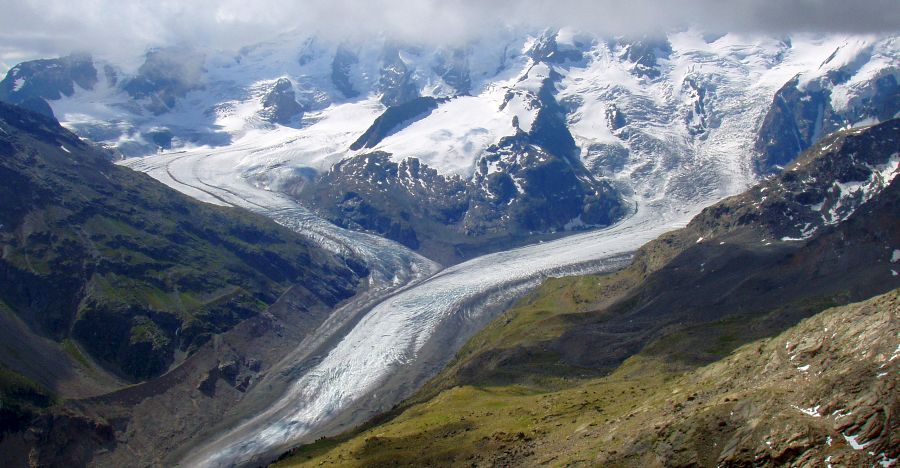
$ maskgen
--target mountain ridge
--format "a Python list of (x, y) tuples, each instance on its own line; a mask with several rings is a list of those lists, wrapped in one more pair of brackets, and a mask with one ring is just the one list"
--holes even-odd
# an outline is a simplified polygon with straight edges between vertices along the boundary
[[(360, 44), (289, 35), (282, 41), (247, 47), (235, 54), (174, 48), (149, 51), (140, 70), (133, 73), (103, 71), (108, 64), (96, 61), (96, 84), (49, 102), (63, 121), (81, 135), (111, 145), (124, 154), (145, 155), (160, 151), (248, 148), (233, 167), (235, 175), (267, 190), (295, 195), (332, 221), (406, 242), (445, 263), (454, 263), (506, 241), (544, 238), (560, 231), (588, 229), (613, 222), (634, 204), (668, 201), (676, 206), (737, 193), (758, 175), (784, 164), (830, 130), (886, 120), (900, 112), (891, 83), (897, 80), (897, 41), (890, 36), (797, 35), (793, 38), (708, 36), (695, 31), (674, 32), (656, 39), (605, 38), (564, 28), (535, 31), (498, 30), (492, 40), (476, 41), (463, 48), (411, 45), (385, 39)], [(391, 204), (433, 205), (436, 194), (414, 193), (384, 199), (375, 193), (383, 188), (329, 177), (329, 171), (369, 153), (386, 153), (395, 164), (414, 159), (450, 180), (458, 175), (473, 193), (467, 225), (459, 244), (439, 246), (438, 218), (414, 227)], [(566, 210), (571, 217), (563, 220), (545, 209), (509, 210), (496, 202), (496, 188), (505, 193), (522, 177), (506, 165), (489, 164), (491, 174), (482, 174), (482, 159), (491, 163), (506, 140), (523, 138), (549, 155), (567, 162), (582, 192), (602, 192), (600, 205), (622, 202), (599, 217), (595, 201), (569, 197), (593, 221), (579, 218), (576, 210)], [(47, 73), (37, 63), (12, 69), (0, 88), (12, 90), (23, 79), (19, 95), (11, 91), (7, 99), (23, 98), (31, 83)], [(348, 193), (370, 192), (370, 214), (344, 210), (335, 206)], [(537, 207), (545, 195), (527, 188), (516, 197)], [(436, 203), (447, 206), (457, 204), (455, 191)], [(277, 94), (284, 115), (275, 120), (274, 99)], [(131, 83), (143, 83), (140, 93), (122, 91)], [(748, 147), (753, 147), (753, 162), (742, 159)], [(567, 182), (553, 196), (567, 198)], [(414, 103), (431, 101), (428, 113)], [(534, 160), (520, 149), (514, 155)], [(173, 60), (180, 66), (161, 69)]]

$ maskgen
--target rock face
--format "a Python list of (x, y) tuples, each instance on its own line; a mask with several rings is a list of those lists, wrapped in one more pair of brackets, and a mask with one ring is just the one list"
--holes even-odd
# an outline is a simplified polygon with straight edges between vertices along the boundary
[(747, 346), (732, 356), (674, 383), (677, 393), (659, 413), (638, 416), (638, 423), (655, 429), (650, 433), (627, 432), (624, 448), (613, 454), (605, 454), (597, 462), (621, 465), (635, 465), (648, 458), (674, 465), (689, 463), (712, 466), (785, 465), (820, 464), (838, 466), (888, 464), (900, 457), (898, 424), (892, 417), (900, 408), (900, 401), (897, 397), (898, 365), (895, 339), (900, 321), (900, 292), (894, 291), (865, 302), (829, 310), (806, 321), (773, 339)]
[(864, 63), (877, 53), (870, 47), (862, 50), (844, 65), (827, 68), (842, 51), (840, 47), (822, 64), (828, 71), (817, 76), (796, 76), (782, 87), (775, 96), (758, 135), (755, 149), (761, 153), (757, 165), (763, 173), (777, 166), (784, 166), (824, 135), (861, 120), (884, 121), (900, 115), (900, 87), (897, 80), (896, 69), (885, 69), (868, 78), (869, 91), (847, 98), (848, 89), (861, 89), (862, 84), (851, 80), (859, 73)]
[(490, 147), (479, 161), (470, 189), (470, 207), (464, 219), (464, 229), (467, 234), (476, 236), (499, 231), (518, 231), (539, 232), (595, 226), (609, 225), (626, 213), (616, 192), (606, 182), (594, 180), (582, 167), (573, 164), (566, 158), (545, 150), (543, 146), (531, 143), (533, 139), (524, 134), (502, 140), (498, 145)]
[(57, 100), (64, 96), (73, 96), (76, 85), (85, 90), (92, 90), (98, 80), (97, 72), (90, 55), (71, 55), (66, 57), (25, 62), (10, 69), (5, 79), (0, 82), (0, 100), (21, 106), (33, 111), (52, 117), (53, 113), (45, 100)]
[[(841, 131), (815, 145), (794, 162), (789, 165), (784, 173), (757, 188), (759, 201), (757, 218), (768, 225), (773, 236), (777, 239), (808, 239), (818, 231), (841, 222), (846, 219), (867, 202), (876, 198), (890, 187), (895, 177), (900, 157), (896, 151), (896, 140), (900, 134), (900, 120), (894, 119), (870, 128)], [(736, 213), (731, 216), (742, 216)]]
[(400, 56), (400, 50), (396, 45), (387, 44), (384, 49), (379, 81), (376, 89), (380, 96), (380, 101), (386, 106), (395, 106), (403, 104), (419, 96), (418, 88), (412, 79), (412, 72)]
[(524, 239), (534, 233), (545, 233), (611, 224), (625, 213), (618, 195), (606, 182), (595, 180), (578, 167), (530, 142), (526, 134), (504, 140), (489, 149), (479, 161), (474, 175), (469, 181), (456, 176), (444, 176), (413, 158), (396, 163), (387, 154), (378, 152), (360, 155), (337, 164), (314, 183), (304, 187), (301, 197), (321, 208), (322, 214), (341, 226), (374, 232), (447, 261), (457, 261), (478, 252), (481, 246)]
[(393, 162), (387, 154), (376, 152), (355, 157), (341, 162), (321, 177), (313, 189), (308, 189), (302, 196), (309, 197), (318, 206), (326, 208), (325, 214), (340, 226), (372, 231), (415, 249), (420, 248), (423, 240), (431, 241), (430, 236), (421, 236), (417, 233), (429, 234), (436, 229), (445, 231), (449, 240), (453, 239), (448, 227), (459, 224), (468, 207), (466, 184), (459, 178), (445, 177), (412, 158), (399, 163)]
[(296, 123), (304, 111), (303, 106), (297, 102), (292, 83), (288, 78), (279, 78), (268, 92), (262, 97), (262, 104), (263, 108), (259, 115), (265, 120), (271, 123), (275, 123), (285, 125)]
[(134, 99), (141, 103), (143, 107), (158, 115), (170, 110), (175, 106), (177, 99), (183, 97), (190, 91), (202, 88), (204, 83), (203, 75), (205, 58), (203, 54), (186, 49), (178, 48), (166, 48), (149, 51), (144, 62), (138, 70), (137, 74), (122, 85), (122, 89)]
[(664, 38), (660, 39), (644, 38), (644, 39), (631, 42), (622, 42), (622, 57), (633, 64), (632, 73), (636, 76), (651, 79), (658, 78), (661, 74), (659, 70), (659, 61), (667, 59), (672, 54), (672, 48), (668, 40)]
[(141, 380), (164, 373), (175, 360), (176, 353), (191, 353), (213, 336), (261, 313), (292, 285), (302, 285), (316, 302), (331, 306), (354, 293), (356, 282), (364, 270), (348, 268), (343, 260), (337, 259), (271, 222), (252, 214), (202, 205), (142, 175), (109, 163), (107, 155), (84, 143), (54, 121), (6, 104), (0, 104), (0, 173), (4, 181), (0, 193), (6, 202), (0, 209), (0, 298), (35, 334), (59, 341), (73, 339), (93, 358), (112, 371), (130, 380)]
[(535, 61), (539, 62), (556, 63), (561, 64), (568, 61), (577, 62), (583, 60), (583, 55), (581, 51), (575, 48), (561, 49), (556, 38), (559, 31), (552, 29), (548, 29), (532, 43), (530, 47), (525, 53)]
[(338, 47), (333, 59), (331, 69), (331, 80), (336, 89), (346, 98), (354, 98), (360, 95), (360, 92), (354, 88), (350, 78), (351, 72), (351, 68), (359, 62), (358, 58), (343, 45)]

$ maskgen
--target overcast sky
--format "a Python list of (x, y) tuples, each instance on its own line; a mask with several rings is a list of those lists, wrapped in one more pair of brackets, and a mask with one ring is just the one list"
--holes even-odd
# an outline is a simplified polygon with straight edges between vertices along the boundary
[(117, 57), (138, 56), (148, 47), (184, 43), (230, 50), (292, 30), (308, 31), (336, 38), (351, 34), (362, 35), (384, 33), (412, 41), (456, 43), (503, 24), (534, 26), (571, 26), (588, 31), (614, 35), (638, 35), (693, 26), (710, 33), (731, 32), (765, 32), (783, 34), (797, 32), (900, 32), (900, 0), (471, 0), (18, 0), (0, 0), (0, 73), (22, 60), (68, 54), (76, 50)]

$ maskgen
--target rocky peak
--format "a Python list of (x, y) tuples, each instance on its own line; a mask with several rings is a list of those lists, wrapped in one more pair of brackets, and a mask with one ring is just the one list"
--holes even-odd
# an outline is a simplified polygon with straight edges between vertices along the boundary
[(332, 62), (331, 79), (333, 84), (337, 90), (347, 98), (354, 98), (360, 95), (360, 92), (354, 88), (350, 78), (351, 70), (359, 61), (357, 56), (344, 45), (339, 45), (336, 51)]
[(526, 134), (533, 143), (556, 155), (569, 159), (574, 164), (581, 164), (577, 157), (578, 152), (575, 140), (568, 127), (565, 110), (556, 99), (556, 84), (562, 77), (552, 66), (543, 63), (535, 63), (519, 80), (517, 84), (508, 90), (501, 105), (500, 110), (508, 108), (516, 112), (512, 120), (512, 124), (516, 131)]
[(470, 206), (465, 219), (465, 231), (471, 235), (482, 235), (489, 232), (521, 229), (537, 232), (553, 232), (559, 230), (574, 230), (610, 224), (623, 215), (624, 211), (617, 193), (605, 182), (589, 177), (580, 165), (574, 166), (564, 157), (555, 154), (534, 143), (528, 135), (520, 132), (488, 148), (476, 165), (476, 171), (470, 184)]
[(554, 29), (547, 29), (542, 35), (535, 39), (525, 54), (537, 62), (558, 63), (563, 63), (567, 61), (578, 61), (582, 59), (583, 55), (580, 51), (573, 49), (561, 50), (557, 42), (558, 31)]
[(454, 89), (458, 95), (468, 95), (471, 89), (471, 81), (468, 57), (468, 53), (465, 49), (456, 48), (449, 50), (441, 50), (436, 53), (434, 59), (433, 71), (448, 85)]
[(133, 98), (139, 100), (145, 108), (156, 114), (160, 114), (172, 109), (175, 105), (178, 98), (182, 98), (190, 91), (204, 88), (204, 69), (205, 55), (192, 50), (181, 48), (163, 48), (151, 50), (147, 55), (136, 76), (123, 83), (123, 89)]
[(286, 125), (296, 122), (305, 110), (296, 100), (296, 96), (293, 87), (293, 83), (288, 79), (283, 77), (278, 79), (275, 83), (262, 97), (262, 104), (263, 108), (260, 112), (260, 117), (267, 122)]
[(652, 38), (646, 37), (641, 39), (633, 41), (619, 41), (621, 48), (620, 57), (627, 60), (633, 64), (632, 73), (636, 76), (651, 79), (658, 78), (661, 74), (658, 68), (660, 59), (667, 59), (672, 53), (672, 47), (667, 38)]
[(400, 56), (400, 49), (397, 45), (387, 44), (384, 50), (380, 77), (377, 86), (377, 91), (381, 94), (380, 101), (387, 106), (393, 106), (402, 104), (420, 96), (412, 76), (412, 72)]
[(52, 117), (52, 111), (44, 100), (57, 100), (64, 96), (72, 96), (75, 91), (75, 85), (87, 90), (93, 89), (98, 80), (92, 57), (85, 54), (75, 54), (65, 57), (30, 61), (21, 63), (10, 69), (5, 78), (0, 83), (0, 100), (19, 105)]

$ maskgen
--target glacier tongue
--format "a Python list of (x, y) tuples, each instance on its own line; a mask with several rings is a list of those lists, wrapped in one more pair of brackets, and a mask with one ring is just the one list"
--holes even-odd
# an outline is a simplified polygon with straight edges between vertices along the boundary
[[(622, 266), (629, 258), (629, 253), (661, 233), (684, 225), (703, 204), (652, 203), (639, 206), (636, 215), (610, 228), (479, 257), (437, 272), (434, 264), (396, 244), (374, 236), (343, 230), (319, 219), (284, 196), (256, 188), (234, 173), (232, 164), (253, 148), (234, 148), (217, 151), (194, 151), (127, 160), (123, 163), (146, 172), (174, 188), (210, 202), (241, 206), (270, 216), (334, 250), (351, 249), (367, 261), (385, 298), (369, 309), (341, 312), (345, 315), (366, 314), (319, 362), (306, 370), (289, 391), (262, 414), (192, 452), (183, 463), (192, 466), (228, 466), (266, 460), (293, 444), (354, 426), (401, 401), (444, 365), (463, 342), (508, 302), (549, 275), (564, 275), (606, 271)], [(400, 274), (399, 284), (393, 280)]]

